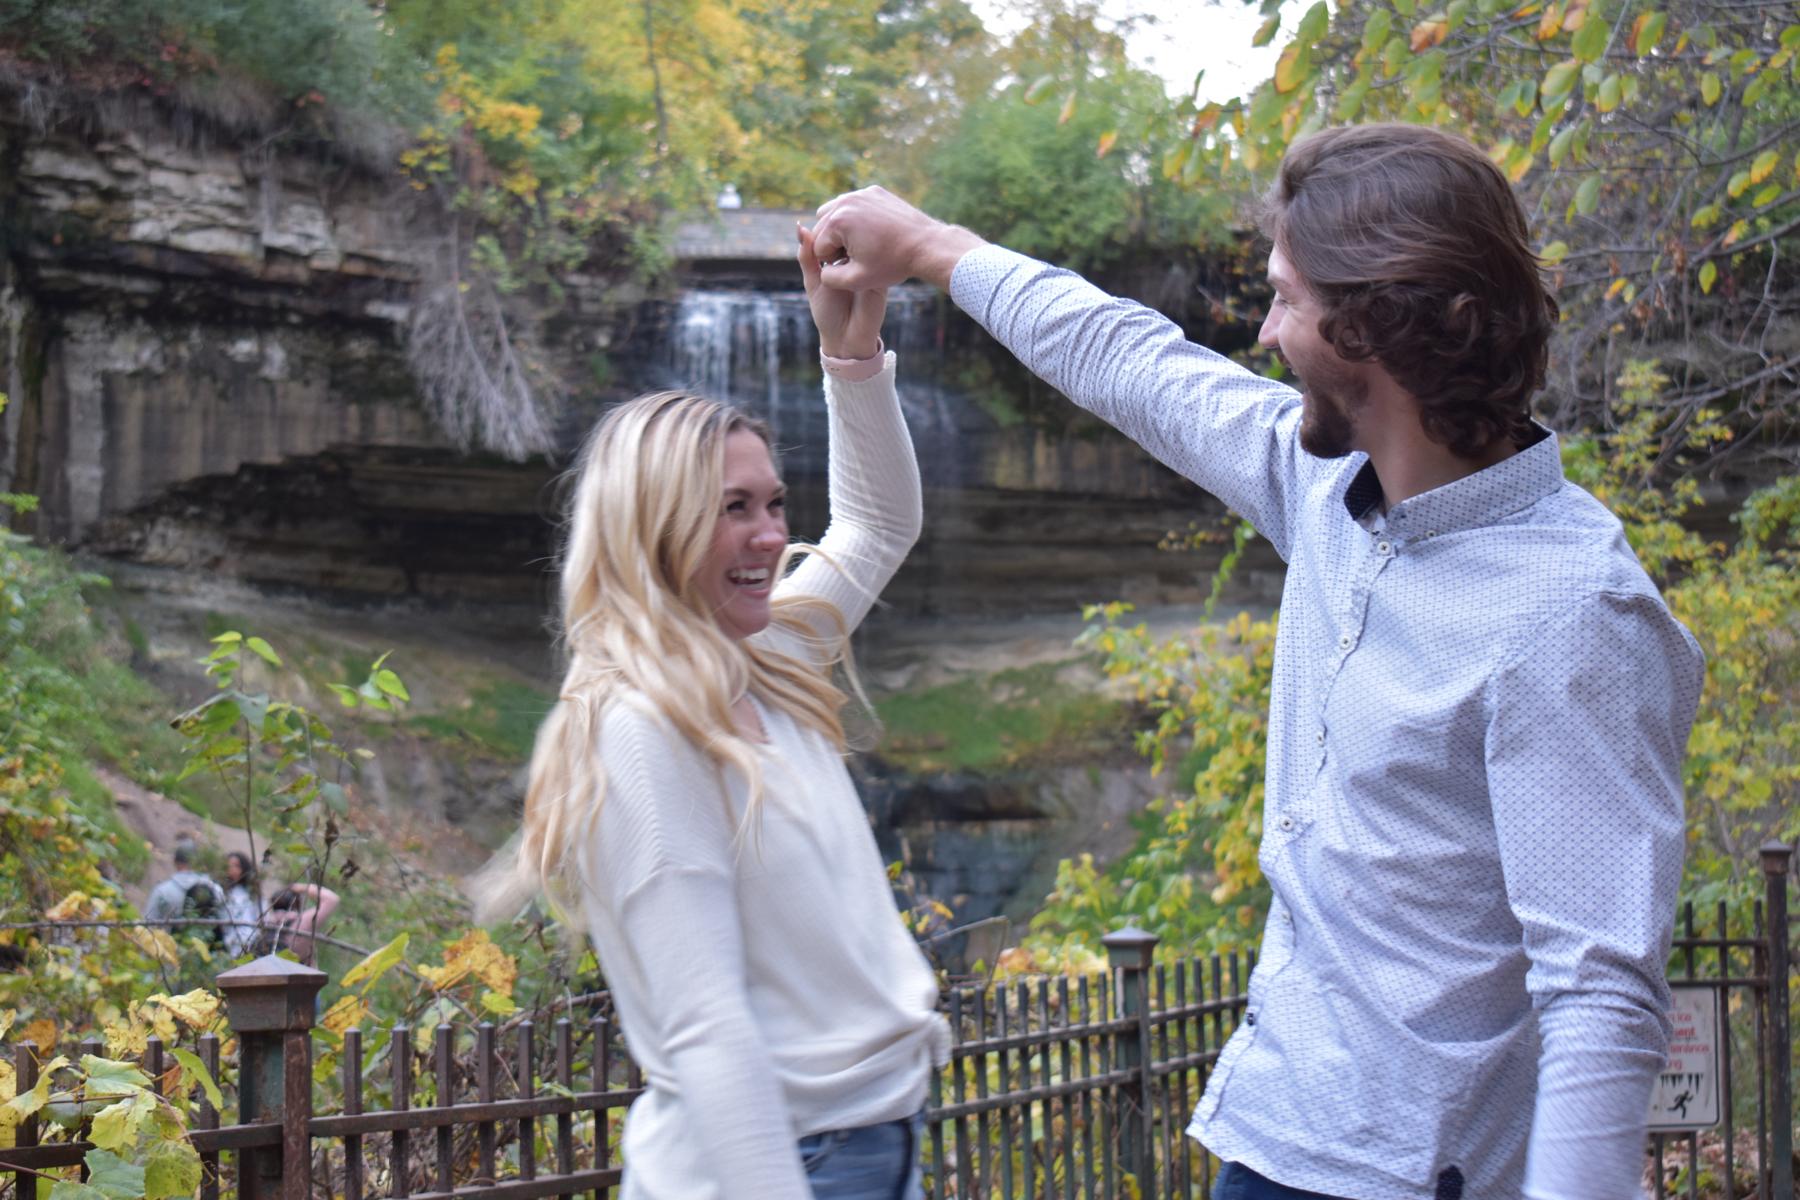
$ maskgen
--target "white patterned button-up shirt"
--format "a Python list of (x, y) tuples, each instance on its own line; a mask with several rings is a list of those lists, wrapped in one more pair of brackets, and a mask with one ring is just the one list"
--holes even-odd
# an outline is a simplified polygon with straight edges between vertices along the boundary
[(1664, 979), (1683, 851), (1681, 763), (1703, 676), (1698, 644), (1670, 614), (1624, 539), (1619, 522), (1592, 496), (1563, 478), (1554, 435), (1459, 481), (1384, 508), (1366, 455), (1320, 460), (1299, 448), (1300, 396), (1188, 341), (1162, 316), (1011, 251), (988, 246), (965, 255), (952, 277), (952, 298), (1044, 379), (1249, 518), (1288, 563), (1274, 665), (1260, 864), (1274, 897), (1243, 1020), (1221, 1054), (1189, 1131), (1215, 1153), (1292, 1187), (1358, 1200), (1613, 1200), (1638, 1195), (1649, 1093), (1666, 1051), (1668, 991)]

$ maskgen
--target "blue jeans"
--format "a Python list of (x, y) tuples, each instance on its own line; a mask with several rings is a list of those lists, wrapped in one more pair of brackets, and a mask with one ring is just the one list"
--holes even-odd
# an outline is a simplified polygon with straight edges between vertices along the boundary
[(815, 1200), (923, 1200), (919, 1153), (923, 1122), (922, 1112), (902, 1121), (811, 1134), (799, 1140), (798, 1147)]
[(1222, 1166), (1212, 1193), (1212, 1200), (1334, 1200), (1324, 1194), (1291, 1188), (1268, 1179), (1253, 1170), (1238, 1163), (1227, 1163)]

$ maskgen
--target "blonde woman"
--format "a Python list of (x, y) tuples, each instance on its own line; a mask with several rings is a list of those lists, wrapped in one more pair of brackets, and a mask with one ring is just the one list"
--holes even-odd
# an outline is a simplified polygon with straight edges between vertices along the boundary
[(929, 1071), (947, 1043), (932, 973), (898, 919), (882, 862), (843, 761), (842, 695), (829, 678), (855, 628), (916, 539), (921, 515), (918, 469), (894, 390), (894, 356), (880, 349), (885, 292), (822, 289), (807, 230), (799, 230), (799, 257), (828, 375), (831, 521), (818, 549), (792, 570), (781, 483), (763, 426), (726, 406), (678, 392), (643, 396), (606, 415), (580, 460), (560, 578), (568, 673), (535, 747), (517, 865), (487, 891), (492, 913), (540, 889), (590, 933), (633, 1054), (649, 1081), (625, 1124), (625, 1200), (893, 1200), (920, 1196), (916, 1148)]

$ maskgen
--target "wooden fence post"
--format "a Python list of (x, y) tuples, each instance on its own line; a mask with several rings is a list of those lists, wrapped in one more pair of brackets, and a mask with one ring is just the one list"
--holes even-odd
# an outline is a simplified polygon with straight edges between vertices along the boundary
[(1768, 1168), (1769, 1194), (1779, 1200), (1791, 1200), (1794, 1196), (1794, 1112), (1792, 1028), (1790, 1018), (1790, 970), (1788, 900), (1789, 878), (1794, 847), (1772, 839), (1761, 846), (1761, 863), (1766, 885), (1766, 927), (1769, 980), (1767, 1035), (1767, 1076), (1769, 1087), (1770, 1162)]
[(228, 1023), (239, 1041), (239, 1074), (240, 1124), (279, 1122), (283, 1132), (279, 1145), (241, 1149), (238, 1167), (239, 1200), (310, 1200), (312, 1078), (310, 1040), (317, 996), (327, 979), (323, 972), (270, 954), (217, 976), (216, 984), (225, 999)]
[(1123, 1167), (1136, 1178), (1143, 1200), (1155, 1200), (1156, 1174), (1150, 1117), (1154, 1086), (1153, 1065), (1150, 1049), (1148, 978), (1158, 937), (1135, 927), (1129, 926), (1102, 937), (1111, 969), (1117, 977), (1118, 1016), (1135, 1022), (1134, 1028), (1121, 1034), (1117, 1041), (1116, 1069), (1135, 1072), (1136, 1080), (1121, 1087), (1122, 1109), (1116, 1116)]

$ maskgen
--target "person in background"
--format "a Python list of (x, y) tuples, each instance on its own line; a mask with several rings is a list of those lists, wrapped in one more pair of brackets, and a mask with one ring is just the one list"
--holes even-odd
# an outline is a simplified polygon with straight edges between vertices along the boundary
[(510, 917), (540, 891), (591, 935), (633, 1056), (649, 1080), (626, 1121), (624, 1200), (918, 1200), (921, 1117), (933, 1065), (948, 1049), (934, 975), (901, 921), (868, 820), (844, 764), (843, 694), (831, 673), (847, 661), (849, 638), (918, 537), (921, 519), (920, 475), (895, 388), (895, 359), (880, 343), (885, 291), (827, 292), (802, 230), (798, 258), (820, 338), (829, 424), (829, 528), (793, 571), (782, 483), (764, 426), (730, 407), (683, 392), (651, 393), (610, 411), (581, 454), (560, 573), (567, 676), (534, 750), (519, 851), (498, 860), (485, 888), (484, 917)]
[(233, 957), (244, 955), (257, 943), (264, 906), (255, 864), (249, 854), (241, 851), (230, 851), (226, 858), (225, 905), (225, 918), (232, 923), (225, 927), (224, 944), (227, 953)]
[[(315, 935), (320, 925), (332, 915), (340, 901), (339, 894), (327, 887), (307, 882), (289, 884), (271, 898), (261, 919), (254, 951), (258, 956), (284, 950), (291, 951), (299, 962), (312, 966), (315, 956)], [(307, 900), (312, 902), (312, 907), (304, 907)]]
[(1556, 316), (1519, 202), (1495, 164), (1462, 137), (1421, 126), (1381, 124), (1325, 130), (1296, 140), (1281, 164), (1264, 213), (1273, 300), (1259, 339), (1294, 369), (1298, 391), (1195, 345), (1161, 315), (927, 215), (875, 187), (823, 205), (813, 231), (827, 286), (873, 289), (915, 276), (934, 283), (1047, 382), (1249, 518), (1287, 563), (1271, 695), (1259, 864), (1274, 893), (1242, 1022), (1220, 1054), (1188, 1131), (1225, 1162), (1215, 1200), (1628, 1200), (1639, 1195), (1650, 1096), (1671, 1031), (1665, 975), (1685, 846), (1682, 762), (1704, 675), (1700, 647), (1668, 610), (1608, 509), (1564, 477), (1556, 436), (1530, 418)]
[(173, 874), (155, 886), (147, 899), (143, 914), (149, 922), (174, 922), (183, 918), (193, 924), (172, 924), (167, 927), (172, 934), (193, 936), (212, 946), (223, 947), (225, 943), (224, 927), (218, 923), (226, 917), (226, 898), (223, 889), (205, 873), (193, 868), (198, 848), (190, 838), (180, 837), (172, 848)]

